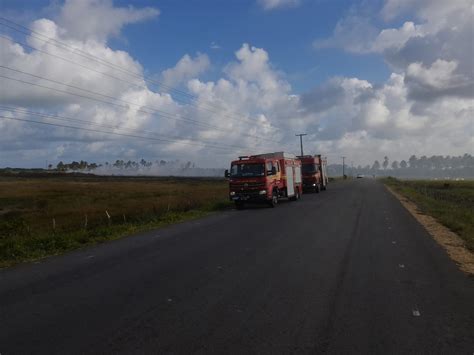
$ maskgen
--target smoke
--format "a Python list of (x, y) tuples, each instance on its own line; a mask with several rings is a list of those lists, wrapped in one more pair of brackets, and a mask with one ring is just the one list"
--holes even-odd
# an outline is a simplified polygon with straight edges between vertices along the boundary
[(84, 168), (74, 169), (68, 168), (66, 172), (82, 172), (96, 175), (107, 176), (171, 176), (194, 177), (224, 177), (224, 168), (203, 168), (197, 167), (191, 162), (184, 163), (179, 161), (165, 161), (147, 162), (143, 160), (139, 163), (130, 161), (126, 162), (119, 160), (112, 164), (107, 163), (91, 167), (90, 165)]

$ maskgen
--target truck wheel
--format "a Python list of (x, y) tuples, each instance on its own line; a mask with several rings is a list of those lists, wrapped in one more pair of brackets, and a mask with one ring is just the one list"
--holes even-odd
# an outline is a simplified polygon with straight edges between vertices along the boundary
[(301, 194), (299, 188), (296, 188), (295, 193), (295, 201), (299, 200), (301, 198)]
[(295, 195), (290, 198), (291, 201), (296, 201), (300, 199), (300, 193), (298, 188), (296, 188), (295, 191)]
[(244, 209), (244, 203), (240, 201), (235, 201), (235, 206), (237, 210), (241, 210)]
[(324, 191), (327, 190), (327, 185), (326, 185), (322, 187), (323, 192)]
[(275, 208), (278, 203), (278, 195), (276, 191), (274, 191), (272, 195), (272, 197), (270, 201), (269, 202), (270, 207)]

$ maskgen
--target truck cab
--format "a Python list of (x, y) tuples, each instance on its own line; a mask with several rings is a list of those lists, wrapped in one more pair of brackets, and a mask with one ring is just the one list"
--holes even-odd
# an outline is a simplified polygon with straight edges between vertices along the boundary
[(307, 155), (303, 156), (299, 156), (302, 165), (303, 185), (303, 191), (310, 191), (318, 193), (322, 190), (326, 190), (328, 182), (327, 169), (327, 161), (321, 157), (321, 155)]
[(280, 198), (299, 199), (302, 193), (301, 164), (295, 157), (289, 154), (281, 152), (249, 156), (241, 156), (238, 160), (232, 161), (230, 170), (226, 171), (226, 175), (229, 179), (229, 196), (230, 200), (234, 201), (238, 209), (243, 208), (245, 203), (256, 202), (265, 202), (274, 208)]

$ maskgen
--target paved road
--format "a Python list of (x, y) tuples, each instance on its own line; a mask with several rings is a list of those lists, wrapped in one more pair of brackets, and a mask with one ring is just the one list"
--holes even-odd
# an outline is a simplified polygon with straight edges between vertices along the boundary
[(356, 181), (332, 184), (328, 190), (317, 195), (305, 195), (301, 201), (281, 204), (275, 209), (261, 208), (221, 213), (203, 219), (132, 237), (62, 256), (0, 272), (0, 351), (1, 355), (29, 353), (43, 354), (90, 353), (221, 353), (225, 354), (280, 353), (469, 354), (474, 354), (474, 280), (461, 273), (438, 245), (381, 184), (372, 180), (362, 179)]

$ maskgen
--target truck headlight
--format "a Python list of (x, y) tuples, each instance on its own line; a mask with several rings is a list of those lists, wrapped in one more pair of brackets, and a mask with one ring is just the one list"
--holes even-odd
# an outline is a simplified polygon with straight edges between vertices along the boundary
[(261, 195), (266, 195), (267, 191), (265, 190), (260, 190), (259, 193)]
[(230, 196), (234, 196), (235, 195), (235, 191), (231, 191), (230, 194)]
[(312, 186), (315, 187), (317, 185), (313, 183)]

